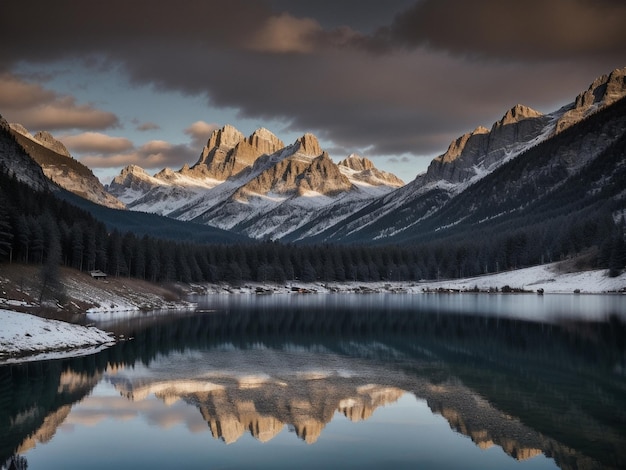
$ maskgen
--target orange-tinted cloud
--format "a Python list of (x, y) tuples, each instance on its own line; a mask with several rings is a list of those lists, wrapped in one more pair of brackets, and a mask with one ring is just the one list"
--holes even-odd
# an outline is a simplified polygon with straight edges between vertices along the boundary
[(122, 137), (112, 137), (105, 134), (94, 132), (86, 132), (81, 134), (61, 136), (59, 140), (63, 142), (71, 151), (82, 153), (103, 153), (108, 154), (121, 152), (132, 149), (134, 145), (130, 140)]
[(90, 104), (78, 104), (73, 96), (60, 95), (37, 84), (26, 81), (12, 74), (5, 73), (0, 75), (0, 109), (7, 120), (21, 124), (29, 129), (44, 130), (51, 131), (65, 129), (104, 129), (118, 126), (119, 122), (115, 114), (98, 109)]
[(307, 53), (312, 52), (315, 48), (315, 36), (322, 32), (322, 28), (315, 20), (308, 18), (296, 18), (285, 12), (280, 15), (267, 18), (261, 29), (250, 39), (248, 46), (250, 49), (262, 52), (281, 53)]
[(91, 168), (115, 168), (135, 164), (145, 168), (158, 168), (171, 167), (176, 168), (180, 167), (186, 163), (194, 163), (200, 152), (191, 149), (186, 145), (176, 145), (160, 140), (153, 140), (129, 152), (106, 155), (89, 155), (79, 158), (81, 162)]
[(191, 137), (192, 141), (191, 146), (196, 149), (199, 153), (203, 146), (205, 146), (209, 138), (213, 131), (219, 128), (218, 124), (213, 124), (207, 123), (203, 121), (196, 121), (183, 131), (185, 134)]

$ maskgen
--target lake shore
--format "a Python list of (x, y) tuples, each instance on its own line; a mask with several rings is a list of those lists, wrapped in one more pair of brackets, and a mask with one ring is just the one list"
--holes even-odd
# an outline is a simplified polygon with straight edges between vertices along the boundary
[[(61, 281), (57, 295), (48, 294), (41, 296), (41, 290), (37, 286), (37, 266), (3, 265), (0, 275), (0, 322), (3, 326), (0, 332), (0, 364), (9, 359), (14, 362), (89, 354), (115, 340), (99, 329), (93, 336), (82, 327), (71, 323), (84, 322), (85, 313), (127, 312), (131, 314), (149, 310), (188, 310), (195, 305), (185, 299), (191, 294), (202, 295), (310, 294), (391, 293), (422, 294), (436, 292), (454, 293), (473, 292), (518, 292), (552, 294), (626, 294), (626, 272), (617, 277), (608, 277), (606, 270), (567, 272), (557, 263), (463, 279), (411, 282), (407, 281), (393, 282), (324, 282), (304, 283), (296, 281), (281, 283), (244, 282), (239, 287), (227, 284), (172, 284), (163, 285), (127, 278), (92, 279), (89, 274), (69, 269), (61, 269)], [(63, 320), (65, 324), (42, 325), (39, 321), (52, 321), (47, 319)], [(43, 297), (43, 303), (38, 303), (39, 296)], [(58, 331), (66, 331), (61, 336)]]
[(202, 294), (237, 294), (336, 293), (407, 293), (411, 294), (441, 292), (487, 292), (491, 293), (502, 292), (517, 292), (555, 294), (593, 294), (626, 293), (626, 273), (610, 278), (607, 270), (595, 270), (570, 272), (559, 263), (550, 264), (468, 278), (444, 280), (359, 282), (361, 281), (303, 283), (296, 280), (282, 283), (242, 282), (240, 286), (225, 284), (193, 285), (194, 292)]

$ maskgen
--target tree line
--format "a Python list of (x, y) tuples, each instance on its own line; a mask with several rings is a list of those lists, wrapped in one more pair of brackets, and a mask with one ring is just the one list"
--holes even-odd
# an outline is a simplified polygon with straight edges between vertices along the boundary
[(562, 259), (589, 250), (593, 251), (592, 266), (610, 268), (613, 275), (619, 274), (626, 263), (626, 250), (623, 224), (616, 224), (608, 212), (592, 211), (587, 217), (570, 220), (564, 217), (525, 227), (502, 227), (498, 230), (417, 244), (381, 246), (321, 244), (315, 245), (300, 245), (268, 242), (224, 244), (175, 241), (109, 229), (89, 213), (47, 192), (37, 192), (8, 175), (0, 173), (0, 261), (41, 265), (43, 283), (53, 282), (58, 275), (58, 266), (67, 266), (83, 271), (100, 270), (112, 276), (139, 278), (154, 282), (225, 282), (236, 284), (248, 281), (270, 282), (301, 281), (415, 281), (423, 279), (458, 278), (524, 267)]

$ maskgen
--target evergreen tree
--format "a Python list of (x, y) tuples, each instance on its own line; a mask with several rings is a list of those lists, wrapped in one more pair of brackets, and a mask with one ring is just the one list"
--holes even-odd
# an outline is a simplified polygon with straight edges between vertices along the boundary
[(13, 243), (13, 228), (8, 213), (5, 208), (4, 201), (0, 198), (0, 221), (0, 258), (8, 257), (10, 263), (12, 261)]

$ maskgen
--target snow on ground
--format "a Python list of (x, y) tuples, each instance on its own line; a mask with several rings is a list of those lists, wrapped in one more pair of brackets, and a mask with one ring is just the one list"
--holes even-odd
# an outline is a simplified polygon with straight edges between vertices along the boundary
[(71, 293), (72, 298), (76, 301), (94, 305), (87, 309), (87, 313), (131, 311), (163, 309), (172, 309), (176, 310), (188, 308), (192, 305), (182, 299), (169, 301), (164, 298), (164, 292), (152, 292), (140, 289), (145, 288), (148, 284), (138, 287), (134, 284), (127, 286), (121, 278), (117, 280), (121, 282), (100, 281), (88, 283), (83, 279), (72, 277), (66, 277), (62, 281), (66, 291)]
[(515, 288), (536, 291), (542, 288), (545, 293), (572, 293), (578, 289), (583, 293), (599, 293), (623, 291), (626, 289), (626, 273), (614, 278), (608, 277), (607, 270), (598, 270), (567, 273), (558, 273), (556, 264), (549, 264), (477, 277), (448, 281), (443, 281), (428, 283), (431, 288), (471, 289), (477, 287), (482, 290), (492, 287), (501, 288), (506, 285)]
[(462, 290), (470, 290), (476, 287), (483, 292), (493, 288), (500, 290), (505, 286), (532, 291), (543, 289), (545, 294), (556, 293), (573, 293), (578, 290), (582, 293), (593, 293), (626, 292), (626, 272), (615, 278), (608, 277), (607, 270), (598, 270), (569, 273), (558, 272), (558, 263), (557, 263), (469, 278), (436, 281), (405, 282), (360, 282), (356, 281), (346, 282), (303, 283), (296, 281), (288, 281), (284, 284), (245, 283), (242, 287), (233, 287), (222, 285), (213, 285), (205, 286), (207, 293), (254, 293), (263, 289), (278, 293), (289, 293), (295, 286), (317, 293), (346, 292), (390, 292), (421, 293), (439, 289)]
[[(417, 294), (438, 289), (469, 290), (477, 288), (482, 291), (507, 286), (532, 291), (543, 289), (545, 293), (572, 293), (577, 290), (583, 293), (626, 292), (626, 273), (614, 278), (607, 277), (607, 270), (599, 270), (568, 273), (559, 271), (557, 263), (483, 276), (454, 280), (410, 282), (362, 282), (302, 283), (298, 281), (288, 281), (283, 284), (247, 283), (240, 287), (213, 284), (209, 285), (191, 285), (192, 290), (209, 294), (225, 293), (238, 294), (273, 293), (293, 293), (300, 288), (302, 292), (335, 293), (399, 292)], [(115, 339), (104, 331), (53, 320), (48, 320), (23, 313), (13, 312), (0, 308), (0, 363), (19, 362), (91, 354), (113, 343)], [(145, 307), (150, 304), (151, 296), (157, 298), (156, 294), (126, 292), (122, 295), (79, 284), (74, 285), (70, 280), (65, 286), (74, 293), (79, 292), (95, 301), (96, 296), (99, 306), (88, 310), (90, 316), (97, 314), (105, 316), (124, 311), (127, 316), (137, 315), (138, 303)], [(164, 303), (160, 298), (160, 303), (155, 301), (153, 308), (193, 308), (193, 304), (182, 302)], [(24, 303), (14, 300), (6, 300), (1, 304), (9, 308)]]
[(27, 314), (0, 309), (0, 364), (49, 359), (72, 356), (91, 354), (115, 342), (111, 334), (93, 327), (87, 327), (54, 320), (45, 319)]

